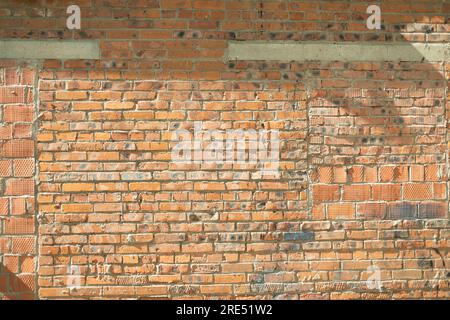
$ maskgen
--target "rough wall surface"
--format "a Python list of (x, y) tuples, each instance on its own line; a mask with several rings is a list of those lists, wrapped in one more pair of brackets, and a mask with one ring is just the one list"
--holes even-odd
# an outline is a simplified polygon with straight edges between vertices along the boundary
[[(0, 275), (0, 290), (6, 298), (169, 298), (362, 299), (449, 298), (449, 192), (448, 183), (449, 117), (448, 86), (450, 62), (224, 61), (229, 41), (263, 40), (267, 41), (378, 42), (449, 42), (449, 1), (382, 0), (383, 30), (368, 30), (366, 9), (371, 3), (365, 1), (147, 0), (78, 0), (82, 15), (82, 29), (73, 31), (66, 29), (66, 8), (73, 1), (0, 1), (0, 39), (88, 39), (100, 41), (101, 60), (47, 60), (34, 63), (32, 69), (19, 61), (5, 60), (0, 63), (1, 152), (0, 167), (0, 256), (3, 266)], [(280, 176), (265, 176), (254, 166), (173, 163), (173, 131), (182, 128), (192, 131), (196, 120), (211, 129), (267, 129), (280, 131)], [(375, 269), (380, 271), (382, 288), (368, 285)], [(36, 260), (35, 240), (39, 246)]]
[(34, 91), (36, 75), (36, 69), (27, 65), (17, 64), (11, 61), (0, 63), (0, 188), (0, 296), (9, 299), (30, 299), (36, 297), (36, 260), (35, 183), (35, 143), (32, 138), (34, 129), (33, 124), (35, 117), (35, 96)]

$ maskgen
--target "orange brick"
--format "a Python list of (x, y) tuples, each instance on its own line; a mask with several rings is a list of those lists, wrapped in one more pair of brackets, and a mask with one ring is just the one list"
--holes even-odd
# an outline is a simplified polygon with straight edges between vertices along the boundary
[(441, 170), (440, 166), (436, 165), (429, 165), (425, 166), (425, 181), (440, 181), (441, 174)]
[(20, 260), (21, 265), (20, 268), (23, 273), (34, 273), (36, 270), (36, 266), (35, 268), (36, 263), (35, 262), (35, 258), (31, 257), (21, 257), (21, 262)]
[(230, 294), (232, 291), (232, 285), (204, 285), (200, 287), (200, 289), (201, 293), (208, 294), (217, 294), (221, 295), (226, 294)]
[(4, 113), (4, 121), (7, 122), (32, 122), (33, 120), (33, 108), (29, 106), (17, 106), (13, 105), (15, 106), (5, 106)]
[(34, 159), (16, 159), (18, 160), (14, 160), (14, 176), (17, 177), (30, 177), (34, 175), (35, 166)]
[(379, 182), (378, 175), (378, 168), (376, 167), (364, 167), (364, 181), (367, 182)]
[(27, 124), (15, 123), (13, 129), (13, 137), (16, 138), (31, 138), (32, 136), (32, 126), (31, 124)]
[(335, 167), (333, 171), (334, 171), (334, 182), (339, 183), (346, 183), (348, 178), (347, 169), (344, 167)]
[(348, 185), (343, 187), (343, 200), (355, 201), (359, 201), (370, 200), (371, 194), (371, 190), (369, 185)]
[(355, 209), (354, 205), (350, 203), (345, 203), (347, 204), (330, 204), (327, 206), (328, 218), (333, 219), (351, 219), (355, 217)]
[(364, 167), (360, 166), (352, 166), (348, 171), (350, 181), (353, 183), (360, 183), (365, 181), (364, 178)]
[(380, 171), (381, 178), (381, 182), (398, 182), (402, 181), (403, 182), (408, 181), (409, 176), (408, 169), (410, 169), (406, 166), (383, 166)]
[(13, 86), (15, 87), (10, 86), (8, 87), (0, 87), (0, 104), (9, 104), (26, 103), (31, 102), (32, 98), (31, 92), (27, 94), (27, 92), (24, 86)]
[(35, 229), (34, 226), (34, 218), (32, 217), (23, 218), (21, 217), (12, 217), (8, 218), (5, 224), (5, 232), (8, 234), (33, 234)]
[(161, 184), (158, 182), (133, 182), (129, 184), (130, 191), (157, 191), (161, 189)]
[(62, 212), (69, 213), (76, 213), (93, 212), (93, 205), (91, 204), (63, 204), (62, 207)]
[(34, 187), (35, 181), (31, 179), (8, 179), (6, 182), (6, 186), (5, 193), (6, 195), (15, 196), (30, 195), (34, 195)]
[(425, 170), (424, 166), (420, 165), (414, 165), (412, 166), (411, 167), (411, 181), (416, 182), (421, 182), (425, 181)]
[(11, 201), (11, 205), (12, 211), (10, 212), (14, 215), (21, 215), (28, 214), (34, 212), (34, 201), (30, 198), (26, 198), (20, 197), (18, 198), (12, 198)]
[(85, 91), (57, 91), (56, 94), (56, 100), (67, 100), (71, 101), (78, 100), (84, 100), (88, 98), (88, 93)]
[(428, 200), (433, 199), (432, 185), (430, 184), (405, 184), (404, 189), (404, 198), (408, 200)]
[(8, 255), (3, 258), (3, 264), (8, 271), (12, 273), (18, 273), (19, 271), (19, 257), (17, 256)]
[(9, 199), (7, 198), (0, 198), (0, 215), (8, 215), (9, 213)]
[(12, 238), (12, 253), (15, 254), (31, 254), (35, 253), (35, 238), (33, 237), (22, 237), (18, 238)]
[(314, 185), (313, 188), (313, 198), (315, 203), (320, 202), (338, 201), (340, 198), (340, 193), (339, 186), (332, 185)]
[(107, 102), (105, 105), (105, 109), (116, 110), (124, 110), (133, 109), (134, 107), (134, 103), (132, 102), (117, 102), (111, 101), (113, 102)]
[(0, 177), (8, 177), (12, 175), (12, 162), (9, 160), (0, 160)]
[(21, 140), (17, 139), (19, 140), (10, 140), (6, 142), (3, 146), (2, 151), (3, 156), (7, 158), (24, 158), (33, 157), (34, 153), (34, 141), (32, 140)]
[(372, 186), (372, 198), (377, 201), (380, 200), (389, 201), (400, 200), (401, 196), (401, 185), (393, 184), (376, 184)]
[(385, 203), (359, 203), (361, 204), (357, 204), (357, 213), (358, 215), (367, 219), (381, 219), (385, 217), (386, 217), (387, 211), (387, 207)]
[(92, 183), (65, 183), (64, 185), (63, 183), (62, 190), (65, 192), (85, 192), (94, 191), (95, 187), (96, 186)]
[(318, 170), (318, 182), (323, 183), (331, 183), (335, 180), (334, 179), (333, 167), (319, 167)]

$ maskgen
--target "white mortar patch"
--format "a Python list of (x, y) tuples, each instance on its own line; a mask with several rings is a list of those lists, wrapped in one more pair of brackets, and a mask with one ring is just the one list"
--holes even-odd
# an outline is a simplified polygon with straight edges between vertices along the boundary
[(92, 40), (40, 40), (0, 40), (0, 58), (5, 59), (77, 59), (100, 59), (100, 50), (98, 41)]
[(435, 62), (446, 61), (450, 61), (450, 43), (387, 43), (379, 44), (359, 42), (357, 43), (335, 43), (311, 42), (307, 43), (297, 42), (239, 41), (231, 41), (229, 44), (226, 60), (249, 60), (296, 61), (367, 61), (371, 62), (392, 61), (431, 61)]

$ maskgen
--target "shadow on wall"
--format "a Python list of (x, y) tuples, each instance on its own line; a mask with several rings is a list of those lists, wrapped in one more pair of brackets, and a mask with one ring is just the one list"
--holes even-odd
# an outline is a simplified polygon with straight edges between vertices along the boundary
[[(424, 57), (421, 61), (401, 62), (341, 62), (328, 79), (322, 77), (327, 71), (327, 66), (315, 71), (307, 87), (310, 92), (309, 112), (312, 125), (309, 129), (311, 141), (318, 141), (311, 154), (315, 169), (312, 173), (312, 181), (321, 184), (340, 185), (344, 192), (343, 198), (321, 197), (319, 185), (313, 193), (314, 203), (333, 202), (349, 202), (339, 207), (348, 206), (351, 218), (356, 207), (356, 217), (390, 219), (428, 219), (443, 218), (447, 216), (448, 205), (445, 200), (447, 195), (446, 178), (446, 89), (445, 65), (441, 62), (429, 62)], [(375, 185), (354, 188), (357, 183), (371, 183)]]
[(15, 274), (9, 270), (2, 264), (0, 264), (0, 300), (31, 300), (35, 299), (35, 294), (33, 289), (34, 285), (34, 275), (20, 275)]

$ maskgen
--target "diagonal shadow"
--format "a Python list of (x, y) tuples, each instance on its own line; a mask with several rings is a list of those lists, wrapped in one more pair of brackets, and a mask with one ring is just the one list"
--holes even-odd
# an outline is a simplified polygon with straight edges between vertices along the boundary
[[(446, 159), (447, 155), (446, 133), (447, 121), (445, 110), (447, 97), (446, 61), (435, 62), (429, 61), (425, 57), (420, 61), (412, 61), (356, 62), (342, 63), (342, 69), (335, 71), (333, 77), (342, 81), (336, 84), (321, 80), (323, 72), (328, 71), (326, 66), (310, 72), (311, 80), (306, 80), (306, 88), (309, 94), (309, 110), (312, 122), (320, 124), (309, 128), (309, 139), (324, 136), (323, 145), (312, 161), (312, 181), (318, 182), (319, 168), (325, 166), (341, 166), (353, 170), (354, 166), (365, 166), (381, 168), (380, 165), (389, 166), (423, 166), (425, 171), (432, 165), (439, 166), (438, 178), (429, 178), (428, 182), (445, 183), (447, 175)], [(424, 201), (433, 201), (427, 204), (419, 204), (420, 200), (410, 204), (402, 198), (400, 203), (380, 206), (374, 203), (372, 209), (367, 211), (366, 217), (395, 219), (434, 218), (444, 218), (448, 216), (448, 205), (441, 196), (436, 196), (434, 188), (429, 199), (424, 195), (417, 197)], [(400, 42), (409, 43), (410, 39), (400, 32), (404, 29), (413, 28), (413, 24), (394, 26), (399, 32), (392, 34)], [(353, 174), (350, 170), (345, 178), (337, 183), (346, 184), (364, 182), (360, 176), (358, 181), (353, 181)], [(401, 179), (401, 172), (394, 172), (393, 181), (368, 181), (370, 182), (412, 183)], [(415, 19), (426, 21), (432, 19), (425, 14)], [(412, 44), (415, 53), (421, 54)], [(326, 174), (333, 176), (331, 169)], [(419, 193), (419, 185), (414, 192)], [(331, 176), (330, 181), (336, 183)]]
[(26, 282), (34, 281), (34, 275), (25, 275), (21, 279), (21, 275), (18, 275), (12, 272), (7, 268), (4, 265), (0, 264), (0, 300), (31, 300), (35, 299), (35, 294), (32, 288), (34, 286)]

